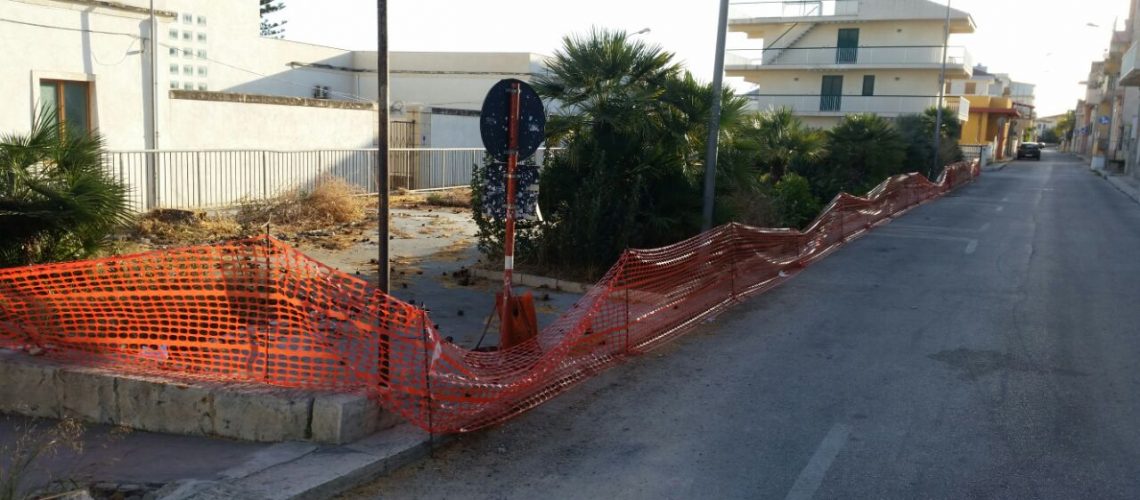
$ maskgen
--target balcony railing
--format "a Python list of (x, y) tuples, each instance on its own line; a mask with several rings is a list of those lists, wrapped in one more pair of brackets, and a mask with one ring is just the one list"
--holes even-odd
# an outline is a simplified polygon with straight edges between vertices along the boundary
[(1140, 65), (1137, 59), (1140, 55), (1140, 42), (1133, 44), (1123, 56), (1122, 59), (1121, 76), (1119, 82), (1120, 86), (1140, 86)]
[(790, 1), (737, 1), (730, 4), (729, 18), (735, 20), (759, 18), (807, 17), (850, 16), (858, 15), (860, 0), (808, 0)]
[[(816, 116), (839, 116), (850, 114), (872, 113), (885, 116), (893, 116), (922, 113), (927, 109), (937, 106), (939, 100), (938, 96), (904, 96), (886, 95), (872, 96), (850, 95), (749, 95), (754, 109), (765, 110), (787, 108), (797, 115)], [(955, 96), (945, 96), (942, 105), (958, 113), (960, 99)], [(968, 103), (965, 111), (968, 115)]]
[[(745, 70), (766, 67), (791, 66), (819, 66), (842, 65), (874, 66), (893, 65), (941, 65), (943, 57), (943, 46), (866, 46), (854, 48), (824, 47), (746, 49), (734, 51), (725, 60), (730, 69)], [(965, 47), (954, 46), (945, 48), (947, 66), (973, 68), (973, 57)]]

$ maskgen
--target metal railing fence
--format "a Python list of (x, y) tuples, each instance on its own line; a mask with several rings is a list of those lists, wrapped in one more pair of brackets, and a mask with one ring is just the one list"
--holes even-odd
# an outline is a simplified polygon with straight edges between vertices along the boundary
[[(107, 151), (103, 156), (105, 168), (111, 176), (129, 187), (131, 205), (139, 212), (162, 208), (195, 209), (223, 208), (244, 202), (271, 198), (288, 191), (312, 189), (325, 179), (338, 178), (360, 189), (362, 194), (376, 194), (376, 149), (331, 149), (302, 151), (238, 150), (163, 150)], [(392, 189), (425, 190), (469, 186), (474, 165), (483, 163), (485, 152), (480, 148), (391, 148), (389, 159), (390, 185)], [(541, 165), (548, 151), (540, 150), (534, 158)]]

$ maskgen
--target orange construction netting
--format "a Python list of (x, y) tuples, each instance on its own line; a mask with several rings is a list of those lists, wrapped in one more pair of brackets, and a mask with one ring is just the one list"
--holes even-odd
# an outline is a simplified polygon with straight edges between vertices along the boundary
[(369, 392), (385, 407), (423, 428), (436, 433), (466, 432), (502, 422), (549, 399), (622, 358), (644, 352), (686, 331), (687, 327), (749, 295), (770, 288), (872, 226), (980, 176), (977, 161), (948, 166), (937, 184), (916, 173), (889, 178), (862, 198), (840, 193), (806, 230), (763, 229), (730, 223), (668, 247), (628, 251), (590, 291), (535, 338), (503, 352), (474, 352), (448, 342), (435, 330), (426, 312), (376, 290), (362, 280), (325, 266), (270, 237), (94, 260), (0, 270), (0, 347), (38, 349), (51, 358), (121, 371), (228, 382), (253, 382), (291, 388)]

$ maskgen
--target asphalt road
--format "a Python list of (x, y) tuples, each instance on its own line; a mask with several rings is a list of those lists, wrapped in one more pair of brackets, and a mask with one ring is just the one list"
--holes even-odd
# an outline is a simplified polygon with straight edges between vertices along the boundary
[(1042, 161), (1016, 162), (949, 196), (919, 208), (814, 265), (780, 288), (752, 299), (669, 346), (607, 372), (547, 404), (505, 425), (461, 438), (424, 460), (348, 495), (357, 498), (1138, 498), (1140, 487), (1140, 207), (1070, 157), (1048, 151)]

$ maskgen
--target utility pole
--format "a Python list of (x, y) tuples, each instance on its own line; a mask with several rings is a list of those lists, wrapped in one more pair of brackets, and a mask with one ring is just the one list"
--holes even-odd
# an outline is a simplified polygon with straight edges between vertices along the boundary
[(377, 164), (379, 244), (378, 271), (378, 288), (386, 294), (390, 292), (389, 225), (389, 106), (389, 68), (388, 43), (387, 0), (377, 0), (378, 16), (378, 66), (377, 70), (378, 88)]
[(719, 139), (719, 124), (721, 113), (721, 106), (724, 66), (728, 10), (729, 4), (728, 0), (720, 0), (720, 6), (712, 91), (712, 105), (709, 124), (709, 132), (707, 142), (702, 231), (707, 231), (712, 228), (714, 208), (715, 187)]
[(152, 93), (150, 102), (152, 123), (151, 138), (151, 149), (157, 150), (159, 146), (158, 103), (159, 86), (158, 75), (158, 30), (154, 0), (150, 0), (149, 18), (150, 34), (150, 41), (149, 45), (150, 53), (150, 68), (152, 88)]
[(944, 27), (944, 38), (942, 58), (939, 81), (938, 97), (938, 101), (936, 113), (936, 121), (934, 133), (934, 150), (931, 170), (929, 178), (933, 181), (940, 167), (941, 129), (943, 118), (943, 100), (945, 93), (945, 86), (949, 31), (949, 27), (951, 8), (951, 0), (947, 0), (946, 16)]

